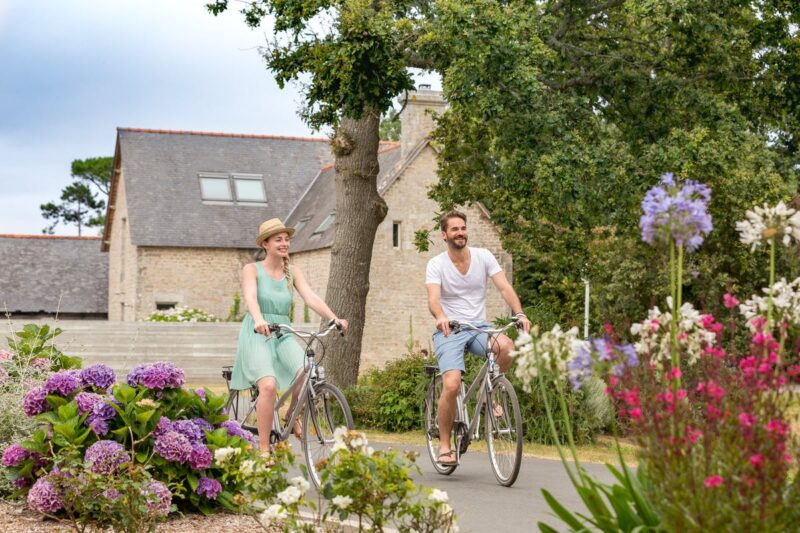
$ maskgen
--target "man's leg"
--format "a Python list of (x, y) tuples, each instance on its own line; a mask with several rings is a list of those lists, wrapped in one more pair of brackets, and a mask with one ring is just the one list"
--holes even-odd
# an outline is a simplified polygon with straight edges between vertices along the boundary
[(442, 464), (455, 464), (456, 460), (454, 455), (450, 454), (451, 450), (451, 443), (450, 436), (455, 417), (457, 403), (456, 401), (461, 383), (461, 370), (450, 370), (443, 373), (442, 377), (443, 381), (443, 389), (438, 402), (438, 412), (439, 434), (440, 441), (439, 446), (439, 459)]
[(495, 359), (500, 368), (501, 372), (505, 373), (510, 366), (513, 360), (511, 353), (514, 349), (514, 343), (508, 336), (501, 334), (492, 337), (492, 347), (495, 355)]

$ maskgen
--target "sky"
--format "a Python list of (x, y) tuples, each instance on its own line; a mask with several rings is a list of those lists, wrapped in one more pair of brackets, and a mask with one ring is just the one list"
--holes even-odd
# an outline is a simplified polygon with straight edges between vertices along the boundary
[[(207, 13), (203, 0), (0, 0), (0, 234), (39, 234), (48, 223), (41, 217), (39, 205), (58, 199), (62, 188), (70, 182), (70, 163), (75, 159), (113, 155), (116, 127), (126, 127), (281, 135), (322, 135), (311, 131), (296, 114), (302, 98), (295, 86), (279, 89), (258, 50), (269, 38), (270, 24), (252, 31), (245, 24), (234, 1), (230, 10), (217, 18)], [(77, 235), (75, 226), (57, 226), (56, 235)], [(438, 80), (422, 73), (417, 83), (430, 83), (439, 88)]]

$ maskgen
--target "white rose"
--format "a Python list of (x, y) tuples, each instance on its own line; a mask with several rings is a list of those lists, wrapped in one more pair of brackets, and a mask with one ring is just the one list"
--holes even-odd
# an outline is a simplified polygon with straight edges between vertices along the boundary
[(291, 505), (295, 503), (299, 500), (302, 495), (300, 489), (294, 486), (289, 486), (283, 491), (278, 494), (277, 498), (286, 505)]
[(333, 505), (341, 509), (345, 509), (350, 506), (353, 502), (352, 498), (348, 496), (335, 496), (332, 500)]

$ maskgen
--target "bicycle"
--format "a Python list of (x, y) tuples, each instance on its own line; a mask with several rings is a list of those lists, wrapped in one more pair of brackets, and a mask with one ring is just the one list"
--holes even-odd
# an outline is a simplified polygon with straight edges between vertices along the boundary
[[(466, 453), (470, 443), (481, 438), (482, 410), (485, 418), (483, 425), (492, 470), (499, 484), (509, 487), (513, 485), (519, 473), (522, 455), (522, 422), (518, 399), (515, 390), (496, 364), (491, 343), (487, 343), (486, 361), (466, 391), (463, 376), (457, 398), (456, 414), (451, 433), (451, 440), (456, 457), (455, 464), (438, 463), (439, 430), (438, 425), (438, 403), (443, 387), (443, 379), (436, 366), (425, 366), (426, 375), (431, 377), (425, 400), (425, 434), (428, 453), (435, 469), (439, 474), (450, 475), (460, 463), (461, 456)], [(466, 330), (493, 335), (500, 334), (518, 325), (515, 317), (509, 324), (499, 329), (481, 328), (466, 322), (451, 321), (449, 325), (453, 332)], [(469, 406), (474, 402), (474, 407), (470, 411)]]
[[(292, 385), (277, 401), (274, 408), (273, 426), (270, 435), (270, 445), (287, 440), (292, 433), (299, 416), (303, 411), (302, 442), (303, 452), (310, 478), (316, 487), (320, 488), (320, 466), (332, 453), (335, 429), (342, 426), (353, 430), (354, 424), (350, 408), (342, 392), (335, 386), (325, 382), (324, 368), (316, 362), (316, 354), (312, 346), (313, 341), (323, 338), (336, 329), (343, 335), (339, 325), (332, 321), (319, 332), (299, 331), (286, 324), (268, 324), (269, 331), (279, 338), (286, 333), (291, 333), (306, 343), (304, 368), (296, 379), (303, 380), (294, 406), (283, 421), (278, 413), (291, 395)], [(257, 434), (256, 417), (256, 404), (259, 392), (256, 385), (246, 390), (230, 390), (232, 366), (224, 366), (222, 372), (230, 395), (225, 409), (230, 419), (234, 419), (250, 432)], [(324, 345), (320, 342), (323, 352), (324, 357)]]

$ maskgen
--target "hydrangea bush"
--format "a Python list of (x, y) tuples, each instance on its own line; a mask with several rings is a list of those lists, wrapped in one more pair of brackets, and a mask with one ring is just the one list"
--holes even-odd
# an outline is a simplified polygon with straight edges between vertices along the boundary
[(171, 309), (159, 310), (152, 313), (144, 320), (151, 322), (218, 322), (221, 320), (214, 315), (201, 310), (184, 306), (177, 306)]

